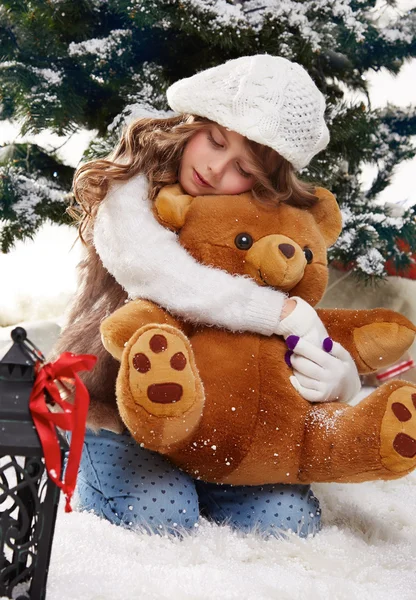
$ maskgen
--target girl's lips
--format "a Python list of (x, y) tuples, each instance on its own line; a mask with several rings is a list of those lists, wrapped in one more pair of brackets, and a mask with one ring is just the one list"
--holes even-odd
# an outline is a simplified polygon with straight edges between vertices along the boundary
[(202, 178), (194, 168), (193, 170), (193, 177), (196, 183), (201, 186), (206, 187), (212, 187), (211, 185), (206, 182)]

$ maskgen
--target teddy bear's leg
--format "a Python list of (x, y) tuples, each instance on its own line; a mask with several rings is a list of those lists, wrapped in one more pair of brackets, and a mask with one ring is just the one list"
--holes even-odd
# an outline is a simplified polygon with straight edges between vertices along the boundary
[(142, 327), (134, 334), (124, 349), (117, 384), (117, 401), (121, 417), (135, 439), (149, 449), (166, 452), (190, 436), (201, 418), (204, 402), (204, 392), (189, 339), (177, 328), (170, 325), (158, 325), (150, 324)]
[(352, 407), (333, 403), (329, 405), (322, 404), (311, 407), (306, 422), (302, 461), (299, 472), (299, 481), (320, 481), (357, 482), (382, 479), (387, 480), (396, 478), (406, 475), (416, 467), (416, 386), (404, 381), (393, 381), (380, 387), (358, 405)]

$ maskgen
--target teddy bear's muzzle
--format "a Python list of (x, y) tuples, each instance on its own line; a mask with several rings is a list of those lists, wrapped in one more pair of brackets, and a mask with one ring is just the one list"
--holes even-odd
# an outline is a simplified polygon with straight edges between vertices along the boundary
[(303, 277), (307, 262), (303, 251), (297, 243), (288, 237), (283, 235), (269, 235), (255, 242), (246, 255), (245, 260), (245, 271), (249, 275), (260, 285), (265, 286), (275, 287), (283, 291), (290, 291)]

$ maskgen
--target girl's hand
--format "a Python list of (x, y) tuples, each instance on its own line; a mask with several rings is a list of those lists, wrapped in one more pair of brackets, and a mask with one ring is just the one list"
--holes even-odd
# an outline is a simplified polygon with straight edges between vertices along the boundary
[(291, 383), (303, 398), (311, 402), (318, 402), (339, 401), (348, 402), (360, 391), (361, 383), (356, 366), (350, 354), (338, 343), (326, 337), (322, 349), (302, 338), (295, 336), (289, 336), (286, 340), (287, 345), (293, 353), (289, 358), (295, 374), (289, 378)]
[(289, 349), (285, 357), (287, 364), (293, 368), (294, 374), (290, 379), (293, 386), (305, 399), (311, 402), (343, 401), (348, 402), (357, 394), (361, 387), (357, 369), (349, 353), (339, 344), (334, 342), (329, 338), (325, 327), (313, 307), (299, 297), (293, 297), (286, 301), (283, 316), (276, 333), (284, 336)]

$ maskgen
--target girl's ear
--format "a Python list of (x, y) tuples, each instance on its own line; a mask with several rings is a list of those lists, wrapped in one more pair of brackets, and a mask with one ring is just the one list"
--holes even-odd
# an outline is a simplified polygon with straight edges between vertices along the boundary
[(319, 187), (315, 189), (314, 195), (318, 198), (318, 202), (312, 207), (306, 210), (313, 215), (313, 216), (318, 225), (321, 232), (326, 242), (327, 247), (333, 245), (340, 235), (342, 228), (342, 218), (340, 209), (334, 195), (326, 189)]
[(191, 196), (184, 194), (183, 189), (177, 184), (175, 185), (165, 186), (160, 191), (154, 202), (154, 213), (159, 222), (163, 225), (174, 231), (180, 230), (184, 225), (189, 207), (194, 198)]

